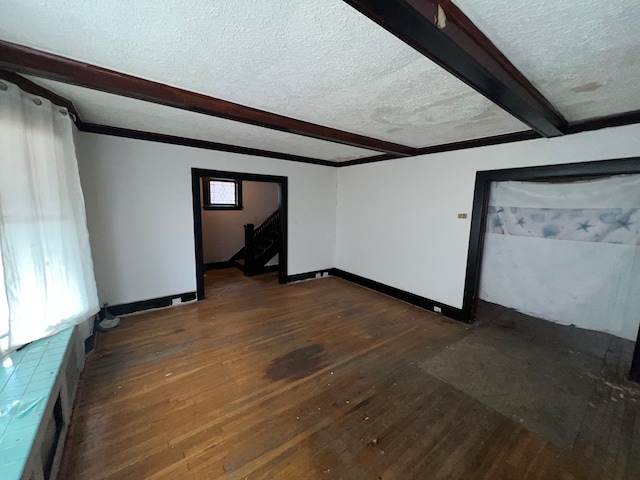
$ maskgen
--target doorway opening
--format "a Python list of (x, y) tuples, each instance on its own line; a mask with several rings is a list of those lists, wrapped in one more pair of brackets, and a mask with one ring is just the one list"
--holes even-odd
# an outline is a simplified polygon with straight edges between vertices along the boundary
[[(192, 168), (192, 196), (194, 227), (194, 238), (197, 286), (197, 300), (203, 300), (205, 296), (205, 250), (203, 240), (203, 226), (202, 215), (203, 209), (228, 210), (242, 210), (242, 182), (255, 182), (277, 184), (278, 194), (277, 211), (273, 213), (279, 218), (279, 246), (276, 252), (278, 259), (278, 277), (280, 285), (287, 283), (287, 217), (288, 181), (287, 177), (224, 171)], [(227, 182), (231, 188), (220, 192), (219, 204), (209, 195), (218, 187), (224, 187)], [(211, 183), (212, 189), (205, 194), (201, 193), (203, 182)], [(216, 182), (209, 182), (214, 178)]]
[[(474, 320), (478, 298), (479, 284), (489, 202), (491, 182), (516, 181), (538, 181), (542, 180), (557, 181), (579, 177), (584, 179), (606, 176), (640, 173), (640, 158), (627, 158), (622, 159), (547, 166), (485, 171), (477, 172), (476, 179), (472, 215), (470, 238), (463, 301), (463, 317), (469, 321)], [(629, 377), (633, 381), (640, 382), (640, 328), (634, 351)]]

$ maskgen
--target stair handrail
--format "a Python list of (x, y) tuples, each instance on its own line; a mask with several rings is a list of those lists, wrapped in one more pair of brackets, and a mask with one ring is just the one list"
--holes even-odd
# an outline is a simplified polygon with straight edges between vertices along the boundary
[(254, 224), (249, 223), (244, 225), (245, 235), (244, 257), (245, 263), (244, 261), (245, 274), (249, 275), (253, 275), (255, 268), (255, 247), (254, 238), (255, 240)]
[[(256, 250), (256, 239), (271, 234), (280, 232), (272, 232), (274, 226), (279, 226), (280, 215), (279, 208), (265, 220), (261, 225), (256, 228), (254, 224), (249, 223), (244, 225), (245, 233), (245, 245), (244, 249), (245, 267), (245, 274), (250, 276), (256, 273), (258, 266), (258, 256)], [(265, 254), (264, 250), (261, 254)]]
[(270, 227), (277, 221), (279, 221), (280, 215), (279, 209), (278, 209), (267, 218), (261, 225), (256, 228), (255, 229), (255, 234), (256, 236), (260, 235), (263, 231)]

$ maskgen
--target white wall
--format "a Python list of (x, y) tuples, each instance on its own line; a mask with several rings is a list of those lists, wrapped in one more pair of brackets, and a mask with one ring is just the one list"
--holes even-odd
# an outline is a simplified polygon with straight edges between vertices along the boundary
[(201, 214), (202, 222), (203, 252), (204, 263), (220, 262), (229, 260), (238, 250), (244, 246), (244, 225), (251, 222), (257, 227), (273, 213), (278, 207), (279, 187), (278, 183), (264, 182), (242, 181), (243, 210), (202, 210)]
[[(287, 176), (289, 180), (289, 275), (335, 267), (456, 307), (461, 307), (468, 245), (470, 219), (456, 219), (458, 212), (471, 213), (476, 170), (483, 170), (640, 156), (640, 125), (584, 133), (556, 139), (543, 139), (376, 163), (337, 169), (313, 165), (84, 133), (77, 133), (77, 153), (86, 206), (100, 301), (118, 304), (196, 290), (190, 171), (192, 167)], [(338, 183), (336, 216), (336, 175)]]
[(335, 228), (336, 168), (328, 167), (107, 136), (79, 132), (76, 137), (78, 162), (85, 199), (95, 272), (100, 301), (118, 304), (171, 295), (195, 290), (196, 286), (191, 177), (191, 167), (229, 171), (286, 176), (289, 184), (288, 215), (288, 275), (332, 267), (334, 262)]
[[(459, 308), (462, 304), (475, 176), (477, 171), (540, 165), (578, 162), (640, 156), (640, 125), (635, 125), (583, 133), (555, 139), (543, 139), (401, 159), (338, 169), (336, 264), (337, 268)], [(457, 219), (457, 213), (469, 213), (468, 219)]]

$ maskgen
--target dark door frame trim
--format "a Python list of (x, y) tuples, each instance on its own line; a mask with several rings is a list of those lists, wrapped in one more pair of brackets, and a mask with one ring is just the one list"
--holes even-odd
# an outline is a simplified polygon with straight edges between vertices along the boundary
[(197, 168), (191, 168), (194, 233), (195, 260), (197, 283), (197, 301), (205, 299), (204, 276), (204, 263), (202, 233), (202, 221), (201, 217), (202, 207), (200, 196), (200, 190), (201, 178), (208, 177), (226, 178), (236, 180), (276, 183), (279, 185), (279, 204), (278, 208), (281, 218), (281, 243), (279, 255), (279, 284), (287, 284), (288, 260), (287, 254), (288, 248), (288, 239), (287, 235), (288, 229), (288, 177), (247, 173), (214, 170)]
[[(489, 198), (490, 184), (495, 181), (526, 181), (546, 179), (561, 179), (565, 177), (582, 177), (640, 173), (640, 157), (632, 157), (619, 159), (521, 168), (484, 171), (477, 172), (475, 186), (466, 272), (462, 312), (466, 321), (471, 322), (475, 317), (475, 313), (484, 242), (485, 222)], [(629, 376), (631, 380), (640, 382), (640, 329), (639, 329), (631, 368)]]

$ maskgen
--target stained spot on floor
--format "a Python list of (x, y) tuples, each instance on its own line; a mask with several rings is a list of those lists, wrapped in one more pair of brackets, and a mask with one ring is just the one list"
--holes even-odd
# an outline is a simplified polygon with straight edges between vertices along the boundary
[(368, 405), (372, 400), (372, 398), (370, 397), (360, 402), (353, 407), (350, 411), (356, 411)]
[(326, 354), (325, 350), (321, 345), (313, 344), (306, 347), (296, 349), (282, 356), (275, 358), (269, 365), (266, 371), (266, 377), (272, 381), (287, 380), (297, 380), (308, 376), (324, 367), (327, 364), (323, 361)]

